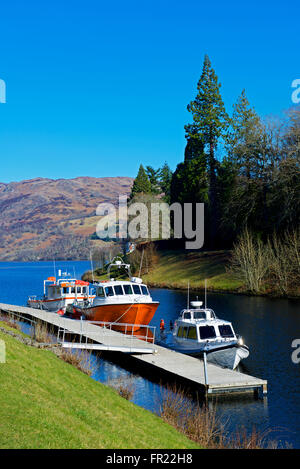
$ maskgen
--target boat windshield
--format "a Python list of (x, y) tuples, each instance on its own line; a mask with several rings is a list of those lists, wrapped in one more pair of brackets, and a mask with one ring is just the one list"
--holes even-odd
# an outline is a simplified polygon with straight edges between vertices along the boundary
[(129, 285), (125, 284), (124, 286), (123, 284), (123, 288), (126, 295), (132, 295), (133, 293), (131, 285)]
[(96, 295), (99, 297), (105, 297), (105, 295), (103, 287), (98, 287), (96, 291)]
[(206, 313), (203, 311), (194, 311), (194, 319), (206, 319)]
[(112, 287), (110, 286), (106, 287), (105, 288), (105, 293), (107, 297), (112, 296), (114, 296), (114, 292)]
[(225, 338), (228, 337), (234, 337), (234, 334), (232, 329), (230, 325), (220, 325), (219, 327), (218, 325), (219, 331), (221, 336)]
[(122, 295), (124, 294), (123, 289), (121, 285), (116, 285), (118, 286), (114, 286), (114, 290), (116, 295)]
[(185, 319), (191, 319), (191, 313), (189, 312), (184, 312), (182, 316), (184, 320)]
[(216, 337), (216, 333), (215, 328), (214, 326), (200, 326), (199, 328), (200, 334), (200, 338), (203, 339), (209, 339), (214, 338)]
[(145, 285), (141, 285), (141, 288), (143, 295), (149, 295), (149, 292), (146, 286)]
[(138, 285), (133, 285), (133, 288), (134, 294), (139, 295), (143, 294), (141, 293), (140, 286)]

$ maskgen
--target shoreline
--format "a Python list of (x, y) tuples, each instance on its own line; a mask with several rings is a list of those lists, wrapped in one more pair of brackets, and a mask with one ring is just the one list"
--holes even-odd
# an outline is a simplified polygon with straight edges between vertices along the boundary
[[(249, 291), (241, 291), (232, 289), (219, 289), (207, 287), (207, 292), (209, 293), (230, 294), (242, 296), (255, 297), (260, 297), (274, 299), (300, 300), (300, 295), (290, 295), (286, 296), (278, 295), (275, 293), (253, 293)], [(164, 284), (148, 281), (147, 284), (149, 288), (154, 288), (183, 291), (187, 291), (187, 287), (179, 286), (175, 284), (169, 283), (171, 284)], [(201, 286), (199, 287), (191, 286), (190, 289), (191, 292), (199, 292), (204, 293), (205, 289)]]
[[(152, 259), (152, 264), (147, 272), (142, 272), (143, 281), (151, 288), (162, 288), (172, 290), (177, 290), (186, 291), (189, 283), (190, 290), (196, 292), (205, 292), (204, 284), (207, 279), (207, 292), (213, 293), (232, 294), (241, 296), (296, 300), (300, 300), (300, 291), (292, 291), (285, 295), (266, 287), (266, 291), (254, 292), (247, 290), (242, 281), (229, 271), (228, 266), (230, 255), (230, 251), (193, 252), (165, 250), (157, 250)], [(103, 276), (94, 269), (94, 274), (89, 270), (82, 275), (82, 279), (90, 282), (103, 280)]]

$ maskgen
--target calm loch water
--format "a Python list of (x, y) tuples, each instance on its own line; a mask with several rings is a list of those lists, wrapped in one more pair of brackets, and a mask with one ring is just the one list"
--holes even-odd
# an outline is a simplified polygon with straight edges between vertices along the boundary
[[(243, 362), (241, 371), (268, 380), (268, 397), (262, 401), (247, 397), (223, 397), (217, 399), (217, 411), (226, 422), (228, 430), (233, 431), (238, 425), (250, 430), (253, 426), (262, 431), (271, 428), (275, 431), (270, 437), (286, 441), (296, 448), (300, 448), (300, 365), (293, 364), (291, 357), (293, 350), (291, 346), (293, 339), (300, 338), (300, 300), (258, 298), (226, 294), (208, 294), (208, 306), (215, 310), (217, 316), (233, 322), (236, 332), (243, 336), (246, 343), (250, 348), (250, 357)], [(0, 302), (24, 305), (29, 294), (41, 294), (43, 280), (47, 277), (53, 275), (53, 262), (39, 262), (35, 263), (0, 263)], [(130, 379), (135, 389), (133, 402), (150, 410), (156, 410), (161, 399), (162, 387), (146, 377), (140, 377), (112, 362), (94, 357), (97, 367), (93, 378), (103, 382)], [(160, 301), (160, 305), (151, 324), (159, 328), (160, 319), (164, 319), (166, 325), (177, 318), (179, 311), (186, 306), (186, 293), (172, 290), (151, 289), (153, 299)], [(65, 261), (56, 263), (56, 268), (69, 271), (73, 276), (74, 270), (77, 277), (90, 268), (89, 262), (82, 261), (78, 262)], [(195, 298), (191, 292), (191, 299)]]

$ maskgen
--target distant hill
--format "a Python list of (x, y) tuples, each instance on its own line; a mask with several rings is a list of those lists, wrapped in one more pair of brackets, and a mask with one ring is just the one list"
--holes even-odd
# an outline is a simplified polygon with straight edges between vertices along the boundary
[(97, 205), (102, 202), (118, 203), (118, 195), (129, 195), (134, 178), (126, 177), (107, 177), (103, 178), (89, 177), (80, 177), (73, 179), (54, 179), (38, 178), (18, 182), (0, 183), (0, 261), (9, 260), (43, 260), (56, 258), (65, 259), (85, 259), (91, 244), (100, 244), (100, 240), (90, 241), (90, 235), (96, 231), (96, 224), (99, 219), (96, 215)]

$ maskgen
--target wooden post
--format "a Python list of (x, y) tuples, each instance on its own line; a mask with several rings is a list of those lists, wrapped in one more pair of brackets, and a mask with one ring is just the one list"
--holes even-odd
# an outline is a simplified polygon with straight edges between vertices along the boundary
[(204, 350), (203, 354), (204, 370), (205, 384), (207, 387), (208, 383), (207, 366), (207, 360), (206, 353)]

